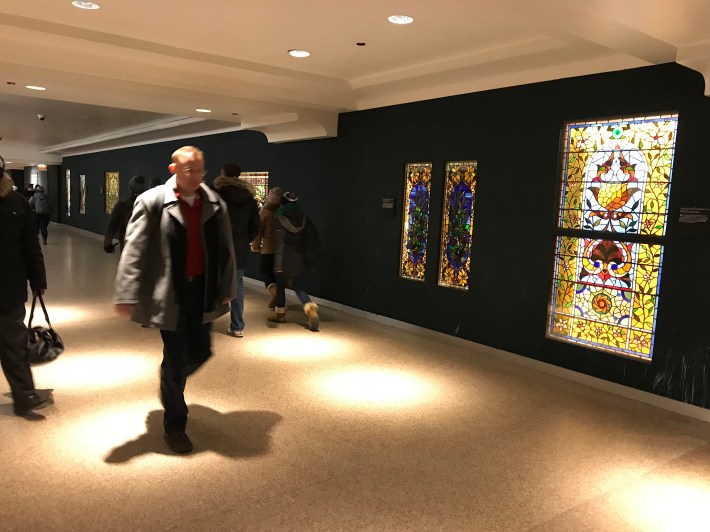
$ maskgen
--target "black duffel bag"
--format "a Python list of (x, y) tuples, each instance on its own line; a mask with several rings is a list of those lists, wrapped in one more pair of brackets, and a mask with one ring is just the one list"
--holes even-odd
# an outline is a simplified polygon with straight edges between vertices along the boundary
[[(42, 295), (38, 292), (34, 292), (33, 300), (28, 325), (28, 352), (30, 361), (34, 363), (48, 362), (57, 358), (64, 350), (64, 345), (63, 341), (57, 332), (52, 328)], [(39, 299), (46, 321), (48, 327), (36, 326), (32, 326), (36, 302)]]

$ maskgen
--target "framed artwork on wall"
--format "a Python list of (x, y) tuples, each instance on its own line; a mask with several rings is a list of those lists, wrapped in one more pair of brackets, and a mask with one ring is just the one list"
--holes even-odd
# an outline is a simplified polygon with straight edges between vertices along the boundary
[(79, 214), (86, 214), (86, 176), (83, 174), (80, 175), (80, 199)]
[(67, 169), (65, 173), (66, 193), (66, 199), (67, 197), (66, 206), (66, 216), (69, 217), (71, 216), (71, 174), (70, 169)]
[(678, 114), (668, 114), (609, 120), (568, 123), (564, 125), (561, 158), (562, 170), (552, 289), (548, 315), (547, 337), (647, 362), (652, 360), (670, 188), (673, 166)]
[(473, 228), (477, 162), (473, 161), (446, 162), (442, 216), (442, 230), (441, 234), (438, 285), (445, 287), (463, 290), (468, 290), (471, 255), (471, 243)]
[(427, 241), (431, 187), (431, 177), (432, 163), (407, 163), (405, 169), (405, 182), (404, 193), (402, 233), (400, 255), (400, 277), (415, 281), (424, 281), (425, 274)]
[(253, 185), (256, 191), (256, 195), (255, 199), (260, 209), (264, 205), (269, 188), (269, 173), (265, 171), (260, 172), (242, 172), (239, 179), (243, 179)]
[(105, 186), (104, 190), (105, 202), (105, 213), (108, 214), (112, 213), (113, 208), (119, 199), (119, 172), (105, 172)]

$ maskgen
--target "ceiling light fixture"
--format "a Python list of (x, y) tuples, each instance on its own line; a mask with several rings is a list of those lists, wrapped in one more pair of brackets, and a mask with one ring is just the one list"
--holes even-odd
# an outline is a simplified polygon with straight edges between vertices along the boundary
[(412, 23), (414, 19), (410, 16), (406, 15), (393, 15), (388, 17), (388, 21), (394, 24), (400, 25), (404, 25)]
[(90, 1), (74, 0), (73, 0), (72, 5), (76, 7), (81, 9), (92, 10), (96, 10), (100, 8), (100, 5)]
[(46, 88), (45, 87), (30, 85), (25, 85), (26, 88), (31, 90), (42, 91), (46, 90)]
[(202, 108), (198, 108), (194, 110), (201, 113), (211, 113), (211, 110), (209, 109)]
[(366, 43), (364, 42), (357, 42), (356, 45), (362, 47), (362, 46), (366, 46)]
[(305, 50), (295, 49), (290, 49), (292, 50), (288, 50), (288, 54), (294, 57), (299, 58), (303, 58), (307, 57), (311, 55), (311, 53)]

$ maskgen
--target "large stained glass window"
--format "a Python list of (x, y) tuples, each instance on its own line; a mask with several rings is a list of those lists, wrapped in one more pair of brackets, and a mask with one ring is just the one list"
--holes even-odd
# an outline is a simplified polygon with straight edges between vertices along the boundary
[(441, 286), (467, 290), (470, 270), (471, 241), (472, 237), (477, 163), (472, 160), (462, 162), (447, 162), (446, 169), (441, 241), (438, 284)]
[(431, 187), (431, 163), (407, 163), (405, 171), (405, 186), (403, 216), (403, 227), (400, 266), (400, 276), (407, 279), (424, 282)]
[(255, 187), (256, 193), (255, 199), (260, 209), (263, 206), (268, 192), (268, 187), (269, 173), (265, 171), (260, 172), (243, 172), (240, 174), (240, 178), (250, 183)]
[(580, 123), (565, 124), (562, 157), (562, 182), (553, 286), (547, 332), (549, 337), (646, 361), (652, 358), (668, 205), (677, 125), (677, 114)]

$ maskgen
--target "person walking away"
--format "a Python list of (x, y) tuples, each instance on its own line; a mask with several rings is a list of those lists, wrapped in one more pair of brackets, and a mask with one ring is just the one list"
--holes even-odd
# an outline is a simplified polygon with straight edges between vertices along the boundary
[(37, 185), (33, 196), (29, 199), (29, 204), (35, 216), (36, 230), (36, 235), (42, 234), (43, 244), (47, 245), (48, 227), (50, 219), (50, 204), (43, 187), (41, 185)]
[(220, 175), (215, 180), (213, 185), (226, 204), (228, 209), (236, 260), (237, 293), (230, 306), (230, 324), (227, 333), (238, 338), (242, 338), (245, 325), (243, 312), (244, 308), (244, 286), (243, 277), (249, 256), (250, 243), (257, 235), (260, 225), (258, 205), (255, 200), (256, 191), (252, 185), (244, 180), (240, 179), (241, 169), (236, 163), (226, 163), (223, 167)]
[(26, 309), (25, 304), (28, 298), (28, 282), (33, 292), (43, 294), (47, 287), (45, 266), (30, 208), (27, 199), (20, 193), (13, 190), (13, 181), (4, 171), (5, 163), (0, 156), (0, 250), (0, 335), (0, 364), (11, 389), (14, 413), (19, 416), (27, 416), (34, 410), (47, 406), (51, 401), (51, 394), (36, 389), (31, 369), (27, 347), (28, 330), (24, 323)]
[(169, 448), (176, 453), (190, 453), (194, 447), (186, 432), (188, 410), (184, 396), (186, 379), (203, 365), (212, 355), (210, 334), (212, 321), (228, 311), (228, 304), (236, 294), (236, 268), (228, 210), (218, 194), (202, 183), (205, 165), (203, 152), (194, 146), (186, 146), (174, 151), (169, 169), (173, 174), (164, 185), (150, 189), (136, 199), (126, 233), (125, 244), (119, 262), (115, 286), (114, 305), (117, 313), (147, 327), (159, 328), (163, 344), (163, 356), (160, 375), (160, 391), (164, 412), (164, 438)]
[(116, 203), (112, 210), (107, 228), (104, 237), (103, 249), (107, 253), (113, 253), (116, 244), (112, 241), (116, 238), (122, 252), (125, 241), (125, 235), (127, 226), (130, 219), (133, 208), (136, 198), (146, 190), (146, 182), (144, 176), (140, 175), (136, 175), (130, 179), (128, 185), (130, 193), (129, 197)]
[(287, 285), (292, 288), (303, 305), (303, 309), (309, 320), (309, 329), (314, 332), (319, 330), (319, 317), (317, 311), (317, 304), (312, 302), (309, 296), (302, 287), (303, 277), (313, 268), (316, 257), (320, 249), (320, 241), (314, 224), (304, 213), (298, 204), (298, 195), (293, 192), (286, 192), (282, 197), (280, 207), (275, 211), (275, 216), (278, 226), (276, 233), (276, 244), (274, 268), (277, 281), (277, 294), (274, 312), (269, 316), (268, 320), (274, 322), (281, 323), (285, 322), (286, 307), (285, 302), (285, 289)]
[(260, 253), (260, 272), (263, 277), (265, 287), (270, 296), (268, 308), (273, 310), (275, 306), (277, 285), (276, 284), (276, 276), (274, 270), (274, 260), (276, 244), (275, 239), (277, 224), (275, 217), (275, 212), (280, 206), (282, 195), (282, 188), (275, 187), (270, 189), (265, 200), (265, 203), (259, 214), (260, 220), (260, 228), (256, 238), (252, 241), (251, 250)]

